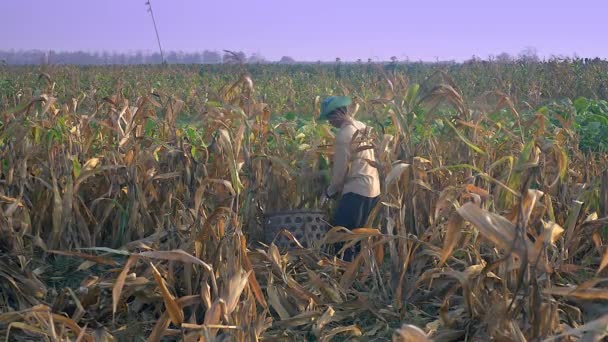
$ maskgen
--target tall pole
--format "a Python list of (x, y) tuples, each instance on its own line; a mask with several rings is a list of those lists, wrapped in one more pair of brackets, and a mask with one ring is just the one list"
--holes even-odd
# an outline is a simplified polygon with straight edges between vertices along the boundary
[(159, 35), (156, 24), (155, 19), (152, 8), (151, 1), (152, 0), (147, 0), (146, 5), (150, 6), (149, 7), (149, 9), (148, 9), (151, 14), (155, 31), (160, 52), (161, 56), (161, 62), (164, 63), (164, 56)]

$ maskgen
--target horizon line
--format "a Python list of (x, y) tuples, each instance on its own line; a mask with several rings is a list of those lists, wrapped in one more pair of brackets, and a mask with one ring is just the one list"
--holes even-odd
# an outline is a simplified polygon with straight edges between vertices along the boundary
[[(440, 58), (437, 56), (434, 58), (409, 58), (401, 59), (394, 55), (385, 59), (379, 58), (377, 56), (351, 59), (345, 59), (337, 55), (334, 59), (298, 59), (292, 56), (286, 54), (278, 59), (270, 59), (266, 57), (258, 52), (248, 54), (242, 50), (212, 49), (201, 49), (199, 50), (164, 50), (165, 62), (167, 61), (167, 56), (172, 53), (195, 54), (200, 54), (207, 52), (218, 53), (222, 59), (227, 52), (243, 53), (246, 59), (253, 57), (259, 58), (254, 62), (245, 62), (245, 64), (268, 63), (279, 62), (282, 58), (287, 57), (293, 59), (297, 63), (336, 63), (338, 59), (343, 63), (376, 62), (392, 62), (392, 58), (401, 63), (416, 63), (420, 62), (429, 63), (460, 63), (474, 61), (496, 61), (497, 57), (503, 55), (507, 55), (509, 59), (515, 61), (529, 57), (535, 58), (539, 61), (543, 61), (559, 59), (566, 60), (570, 59), (573, 60), (595, 59), (608, 60), (608, 57), (596, 56), (582, 56), (574, 52), (570, 55), (560, 54), (539, 54), (535, 52), (529, 55), (522, 52), (515, 54), (504, 52), (497, 54), (489, 54), (484, 57), (474, 54), (467, 58)], [(156, 55), (161, 56), (159, 52), (152, 49), (145, 49), (111, 50), (106, 49), (98, 50), (85, 49), (75, 50), (66, 49), (62, 50), (35, 48), (11, 48), (7, 49), (0, 49), (0, 54), (6, 53), (27, 52), (43, 53), (45, 57), (50, 53), (65, 54), (82, 52), (92, 56), (106, 53), (112, 56), (121, 55), (130, 56), (134, 56), (141, 52), (143, 56), (148, 57)], [(170, 64), (229, 64), (224, 62), (216, 63), (206, 63), (201, 61), (200, 63), (167, 63)], [(155, 63), (129, 63), (132, 64), (157, 64)]]

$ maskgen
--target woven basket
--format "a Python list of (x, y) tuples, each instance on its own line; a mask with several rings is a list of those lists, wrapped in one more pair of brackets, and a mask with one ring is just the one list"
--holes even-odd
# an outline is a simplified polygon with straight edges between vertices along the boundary
[(278, 233), (283, 229), (289, 231), (303, 246), (307, 248), (319, 245), (328, 229), (327, 219), (324, 212), (320, 211), (295, 210), (293, 211), (283, 211), (265, 215), (264, 220), (264, 234), (265, 242), (269, 244), (274, 241), (275, 245), (281, 249), (295, 248), (296, 244), (283, 235)]

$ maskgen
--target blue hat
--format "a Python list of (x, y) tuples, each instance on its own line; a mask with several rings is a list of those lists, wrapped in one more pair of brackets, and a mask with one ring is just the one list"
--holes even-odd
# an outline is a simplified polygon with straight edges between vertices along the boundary
[(352, 101), (350, 97), (346, 96), (331, 96), (324, 99), (321, 104), (321, 109), (320, 113), (319, 120), (326, 120), (329, 113), (338, 108), (343, 107), (350, 105)]

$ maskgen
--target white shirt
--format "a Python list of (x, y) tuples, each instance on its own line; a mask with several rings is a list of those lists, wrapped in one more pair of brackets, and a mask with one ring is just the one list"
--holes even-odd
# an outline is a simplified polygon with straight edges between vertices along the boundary
[[(367, 127), (363, 122), (352, 119), (343, 124), (336, 137), (334, 148), (332, 177), (330, 186), (327, 190), (327, 194), (332, 197), (339, 192), (343, 195), (347, 193), (353, 193), (372, 198), (380, 195), (380, 186), (378, 170), (367, 161), (375, 162), (375, 157), (374, 150), (364, 137), (364, 132)], [(358, 153), (356, 149), (362, 149)], [(355, 135), (359, 130), (359, 134)]]

